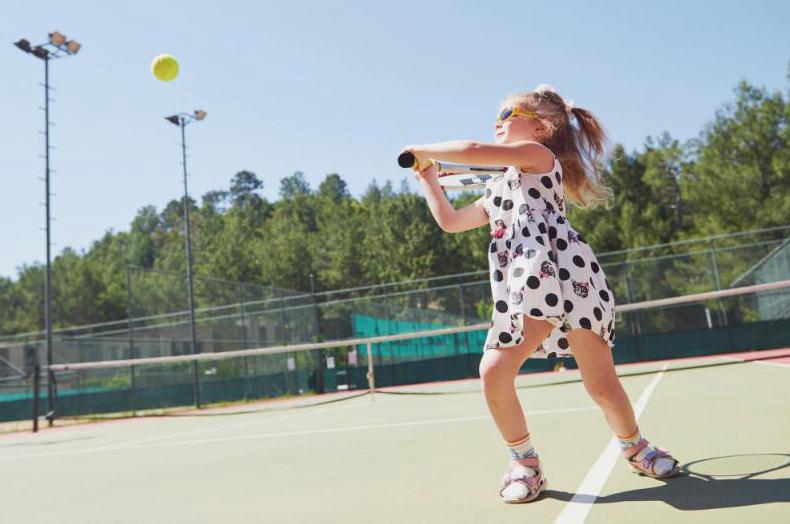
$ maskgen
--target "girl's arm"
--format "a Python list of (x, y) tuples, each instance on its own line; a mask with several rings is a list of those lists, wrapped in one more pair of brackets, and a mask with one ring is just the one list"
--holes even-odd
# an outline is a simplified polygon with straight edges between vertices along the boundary
[(420, 164), (426, 163), (428, 159), (434, 159), (467, 164), (501, 166), (516, 166), (528, 171), (540, 171), (554, 160), (552, 154), (543, 144), (532, 141), (523, 141), (506, 144), (494, 144), (472, 141), (449, 141), (430, 144), (408, 146), (404, 149), (412, 152)]
[(446, 197), (442, 188), (438, 182), (438, 172), (434, 164), (417, 176), (424, 187), (429, 208), (437, 223), (443, 231), (451, 233), (458, 233), (479, 227), (488, 223), (488, 217), (483, 206), (485, 196), (460, 209), (456, 210)]

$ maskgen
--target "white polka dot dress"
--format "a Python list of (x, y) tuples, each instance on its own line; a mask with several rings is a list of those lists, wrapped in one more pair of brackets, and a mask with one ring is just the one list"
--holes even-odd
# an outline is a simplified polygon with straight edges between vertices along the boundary
[(555, 155), (553, 170), (542, 174), (528, 174), (511, 166), (502, 178), (489, 180), (486, 185), (485, 209), (490, 221), (492, 239), (488, 255), (494, 307), (491, 326), (485, 342), (485, 349), (513, 347), (523, 341), (523, 315), (548, 321), (556, 327), (531, 356), (538, 358), (572, 356), (566, 334), (573, 329), (586, 328), (598, 334), (613, 348), (615, 313), (614, 298), (607, 280), (591, 248), (569, 223), (564, 212), (565, 208), (561, 165)]

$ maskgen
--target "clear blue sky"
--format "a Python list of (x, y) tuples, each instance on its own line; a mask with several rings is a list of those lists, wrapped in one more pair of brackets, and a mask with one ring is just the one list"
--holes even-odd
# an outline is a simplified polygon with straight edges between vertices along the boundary
[[(190, 151), (190, 192), (197, 198), (209, 190), (226, 188), (232, 175), (243, 168), (255, 172), (265, 183), (263, 195), (276, 200), (280, 179), (300, 169), (314, 188), (329, 173), (338, 172), (358, 197), (373, 179), (393, 181), (397, 188), (404, 176), (394, 158), (404, 144), (456, 139), (490, 140), (495, 107), (507, 93), (527, 90), (542, 82), (554, 84), (562, 95), (596, 112), (615, 141), (639, 150), (647, 136), (667, 131), (681, 140), (695, 137), (722, 104), (731, 99), (738, 80), (785, 91), (790, 48), (790, 3), (783, 1), (541, 2), (371, 1), (197, 2), (192, 1), (103, 3), (73, 0), (68, 2), (17, 2), (5, 5), (0, 25), (3, 79), (0, 83), (0, 182), (4, 195), (0, 215), (0, 275), (16, 277), (18, 266), (44, 259), (42, 154), (42, 63), (10, 45), (20, 37), (42, 44), (53, 29), (84, 43), (80, 54), (52, 63), (54, 135), (53, 230), (56, 253), (69, 246), (82, 251), (107, 230), (126, 230), (138, 209), (149, 203), (159, 208), (182, 193), (178, 129), (162, 119), (164, 115), (201, 108), (209, 112), (206, 121), (187, 128)], [(181, 77), (167, 85), (154, 80), (148, 68), (152, 57), (166, 51), (180, 58)]]

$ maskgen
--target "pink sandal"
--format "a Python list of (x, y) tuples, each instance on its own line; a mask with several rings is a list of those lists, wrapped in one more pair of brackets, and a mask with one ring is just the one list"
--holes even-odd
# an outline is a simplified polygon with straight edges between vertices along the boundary
[[(676, 476), (680, 471), (679, 462), (665, 450), (650, 445), (646, 439), (642, 438), (637, 444), (624, 450), (623, 453), (627, 461), (634, 473), (658, 479), (662, 479)], [(666, 473), (660, 474), (655, 471), (655, 467), (657, 460), (662, 459), (669, 459), (673, 461), (673, 467)], [(647, 452), (639, 459), (638, 455), (647, 448)]]
[[(537, 498), (547, 488), (547, 480), (542, 471), (539, 458), (537, 456), (524, 459), (520, 459), (512, 461), (507, 473), (503, 477), (500, 491), (500, 495), (506, 503), (522, 503), (529, 502)], [(517, 486), (521, 486), (521, 489), (507, 489), (511, 486)]]

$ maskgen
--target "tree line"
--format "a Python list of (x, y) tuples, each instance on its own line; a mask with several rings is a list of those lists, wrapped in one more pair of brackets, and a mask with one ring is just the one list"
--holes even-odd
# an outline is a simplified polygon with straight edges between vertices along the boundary
[[(421, 193), (414, 192), (404, 180), (396, 190), (391, 181), (373, 181), (359, 199), (351, 195), (343, 178), (337, 173), (328, 174), (317, 188), (311, 188), (300, 171), (280, 180), (278, 200), (271, 202), (259, 194), (264, 184), (254, 172), (241, 171), (232, 176), (228, 188), (208, 192), (198, 201), (189, 199), (195, 274), (309, 292), (312, 272), (316, 291), (480, 270), (485, 268), (489, 234), (486, 227), (460, 234), (444, 234), (435, 223)], [(733, 99), (721, 107), (696, 138), (682, 142), (667, 133), (647, 138), (641, 150), (629, 152), (616, 143), (607, 163), (604, 181), (615, 192), (612, 206), (589, 209), (569, 208), (568, 217), (597, 253), (790, 223), (790, 107), (786, 93), (772, 92), (743, 81), (734, 90)], [(149, 204), (138, 211), (127, 231), (108, 231), (82, 253), (66, 247), (53, 261), (53, 325), (63, 327), (121, 319), (126, 317), (126, 266), (131, 265), (184, 273), (183, 200), (175, 198), (160, 210)], [(37, 263), (23, 265), (15, 278), (0, 278), (0, 334), (11, 334), (43, 329), (44, 265)], [(472, 192), (452, 197), (457, 208), (479, 197)], [(690, 104), (694, 101), (678, 99), (678, 104)]]

